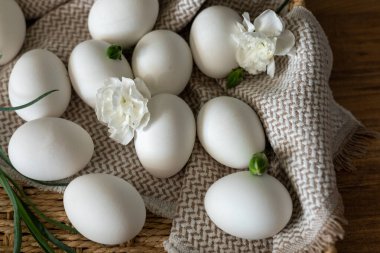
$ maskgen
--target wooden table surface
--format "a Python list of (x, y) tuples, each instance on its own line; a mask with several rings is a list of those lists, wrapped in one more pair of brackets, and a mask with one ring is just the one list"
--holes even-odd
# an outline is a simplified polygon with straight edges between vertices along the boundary
[[(307, 6), (318, 18), (328, 35), (334, 54), (334, 66), (331, 81), (331, 86), (337, 101), (349, 110), (370, 129), (380, 132), (380, 0), (361, 1), (357, 0), (307, 0)], [(351, 172), (342, 171), (337, 173), (339, 189), (343, 197), (345, 208), (345, 214), (348, 222), (345, 239), (337, 244), (338, 252), (347, 253), (373, 253), (380, 252), (380, 139), (370, 145), (368, 154), (364, 158), (355, 160), (357, 171)], [(170, 230), (170, 220), (149, 215), (146, 226), (134, 242), (128, 246), (128, 252), (162, 252), (162, 241), (167, 238)], [(63, 221), (65, 217), (60, 218), (58, 214), (62, 214), (63, 209), (59, 194), (40, 192), (29, 188), (28, 192), (37, 205), (49, 215)], [(4, 197), (4, 193), (2, 192), (0, 200), (0, 221), (0, 246), (11, 245), (11, 231), (2, 231), (11, 227), (9, 217), (11, 210), (8, 200)], [(55, 209), (43, 204), (48, 198), (57, 199)], [(160, 238), (154, 242), (149, 243), (155, 236)], [(151, 228), (161, 228), (159, 233)], [(86, 242), (76, 238), (84, 246)], [(26, 235), (24, 240), (33, 240)], [(62, 235), (61, 239), (71, 240)]]
[[(339, 103), (349, 110), (370, 129), (380, 132), (380, 0), (306, 0), (307, 6), (314, 14), (320, 22), (328, 36), (334, 53), (334, 65), (330, 84), (336, 99)], [(371, 143), (367, 156), (354, 162), (358, 169), (353, 172), (342, 171), (337, 173), (338, 187), (343, 197), (345, 208), (345, 215), (348, 221), (345, 238), (337, 244), (338, 252), (347, 253), (373, 253), (380, 252), (380, 140)]]

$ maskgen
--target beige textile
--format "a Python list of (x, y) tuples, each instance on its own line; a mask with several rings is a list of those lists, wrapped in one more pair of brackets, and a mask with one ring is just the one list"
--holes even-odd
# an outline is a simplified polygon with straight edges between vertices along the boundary
[[(79, 124), (89, 132), (95, 142), (95, 154), (89, 165), (79, 174), (96, 173), (107, 173), (121, 177), (133, 184), (143, 196), (148, 209), (159, 215), (173, 218), (173, 225), (170, 237), (164, 246), (168, 252), (277, 252), (319, 251), (343, 235), (343, 207), (336, 184), (334, 167), (351, 168), (349, 157), (361, 151), (361, 144), (369, 136), (359, 122), (348, 112), (335, 103), (328, 82), (332, 66), (332, 54), (326, 36), (314, 16), (303, 7), (296, 7), (284, 17), (287, 26), (296, 36), (296, 57), (276, 57), (276, 73), (273, 79), (265, 75), (247, 76), (244, 82), (235, 89), (225, 90), (225, 80), (216, 80), (206, 77), (195, 67), (190, 83), (181, 96), (190, 106), (196, 115), (202, 105), (213, 97), (224, 95), (236, 97), (252, 106), (258, 114), (265, 128), (271, 160), (270, 173), (279, 179), (287, 188), (291, 194), (294, 206), (292, 219), (285, 229), (270, 239), (254, 241), (244, 240), (228, 235), (216, 227), (207, 216), (203, 204), (203, 199), (209, 186), (218, 179), (235, 171), (219, 164), (209, 156), (197, 141), (192, 155), (187, 165), (180, 173), (169, 179), (156, 179), (143, 169), (136, 155), (133, 144), (122, 146), (108, 138), (107, 128), (98, 122), (94, 111), (74, 94), (67, 112), (62, 116)], [(21, 53), (36, 48), (45, 48), (56, 54), (67, 66), (68, 58), (75, 45), (90, 38), (87, 26), (87, 15), (94, 0), (18, 0), (27, 18), (34, 20), (29, 26), (25, 43)], [(207, 6), (220, 4), (231, 7), (240, 13), (247, 11), (254, 17), (269, 8), (274, 9), (281, 4), (280, 0), (259, 1), (231, 0), (160, 0), (160, 16), (155, 28), (176, 30), (187, 37), (189, 24), (198, 11)], [(12, 133), (24, 122), (14, 113), (0, 113), (0, 145), (6, 148)], [(16, 60), (0, 68), (0, 103), (8, 104), (7, 86), (10, 73)], [(63, 188), (37, 185), (38, 187), (62, 192)]]

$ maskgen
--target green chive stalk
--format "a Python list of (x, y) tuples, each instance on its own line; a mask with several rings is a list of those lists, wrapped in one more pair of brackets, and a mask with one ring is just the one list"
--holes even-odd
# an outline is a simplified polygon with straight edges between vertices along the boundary
[[(14, 213), (14, 239), (13, 252), (16, 253), (21, 252), (22, 236), (21, 223), (23, 222), (41, 248), (48, 253), (54, 253), (53, 245), (66, 252), (73, 253), (76, 251), (56, 238), (45, 226), (42, 222), (43, 221), (47, 222), (60, 229), (65, 230), (71, 233), (77, 233), (77, 231), (72, 227), (48, 217), (40, 210), (36, 207), (23, 190), (11, 176), (7, 174), (3, 166), (0, 166), (0, 185), (4, 190), (8, 196), (12, 205)], [(20, 106), (14, 107), (0, 107), (0, 111), (13, 111), (25, 108), (32, 105), (52, 93), (58, 90), (53, 90), (43, 94), (30, 102)], [(17, 172), (17, 171), (13, 166), (6, 152), (0, 147), (0, 159), (3, 163), (5, 165)], [(45, 182), (33, 180), (35, 183), (52, 186), (62, 186), (67, 184), (51, 182)]]

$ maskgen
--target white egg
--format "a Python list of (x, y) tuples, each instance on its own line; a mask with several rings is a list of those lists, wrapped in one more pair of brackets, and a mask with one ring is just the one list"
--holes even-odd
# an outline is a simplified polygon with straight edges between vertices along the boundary
[(25, 18), (20, 7), (18, 5), (16, 1), (12, 0), (1, 0), (0, 3), (0, 66), (6, 64), (15, 57), (21, 48), (23, 44), (25, 37), (26, 31), (26, 27)]
[(230, 97), (222, 96), (209, 100), (201, 109), (197, 118), (197, 129), (198, 137), (202, 145), (209, 154), (216, 160), (222, 164), (237, 169), (244, 169), (248, 167), (252, 155), (258, 152), (262, 152), (265, 148), (265, 137), (262, 125), (258, 117), (252, 108), (240, 100)]
[(98, 89), (104, 86), (104, 81), (111, 77), (116, 77), (120, 78), (123, 77), (134, 78), (129, 64), (123, 55), (121, 60), (117, 60), (111, 59), (107, 56), (106, 52), (110, 44), (106, 42), (98, 40), (88, 40), (77, 45), (72, 52), (70, 57), (68, 66), (70, 78), (74, 89), (81, 99), (87, 104), (93, 108), (95, 108), (96, 100), (96, 96)]
[(153, 28), (157, 18), (159, 10), (159, 5), (158, 0), (97, 0), (92, 7), (89, 14), (88, 23), (89, 30), (92, 38), (102, 40), (125, 47), (129, 47), (135, 45), (139, 39)]
[(114, 176), (103, 174), (89, 174), (74, 179), (67, 187), (64, 193), (64, 208), (67, 216), (72, 224), (82, 235), (91, 240), (98, 243), (110, 245), (114, 245), (123, 243), (135, 237), (142, 230), (146, 217), (146, 209), (142, 198), (134, 187), (126, 181), (120, 178)]
[(23, 54), (16, 63), (10, 75), (8, 91), (10, 101), (12, 106), (17, 106), (25, 104), (33, 100), (39, 96), (51, 90), (58, 90), (29, 107), (15, 111), (24, 120), (28, 121), (44, 117), (59, 117), (64, 113), (70, 101), (71, 95), (71, 86), (67, 71), (64, 65), (60, 59), (50, 51), (43, 49), (34, 49)]
[(13, 134), (9, 142), (8, 150), (10, 160), (14, 167), (22, 174), (27, 177), (37, 180), (48, 181), (64, 179), (73, 175), (85, 167), (92, 157), (94, 150), (94, 144), (89, 134), (80, 126), (70, 121), (59, 118), (43, 118), (30, 121), (19, 127)]
[(257, 240), (271, 237), (281, 231), (290, 220), (292, 213), (292, 200), (286, 188), (275, 178), (269, 175), (265, 174), (261, 176), (253, 176), (247, 171), (241, 171), (224, 177), (215, 182), (207, 191), (204, 202), (206, 211), (208, 215), (215, 225), (227, 233), (244, 239)]
[(139, 159), (145, 169), (154, 176), (160, 178), (166, 178), (172, 176), (180, 171), (186, 164), (192, 152), (194, 146), (196, 131), (195, 120), (192, 112), (188, 105), (179, 97), (169, 94), (160, 94), (153, 97), (148, 103), (148, 108), (151, 114), (149, 124), (142, 130), (138, 131), (135, 137), (135, 148)]
[(144, 80), (153, 95), (161, 93), (168, 93), (176, 95), (183, 91), (189, 80), (191, 75), (193, 62), (190, 48), (184, 39), (174, 32), (166, 30), (157, 30), (147, 34), (139, 41), (134, 50), (132, 61), (132, 66), (135, 76)]
[(236, 45), (232, 38), (232, 34), (238, 32), (238, 28), (237, 23), (242, 21), (242, 19), (237, 12), (227, 7), (221, 6), (212, 6), (205, 9), (197, 15), (192, 25), (190, 33), (190, 44), (195, 63), (202, 72), (206, 75), (213, 78), (225, 78), (233, 69), (239, 66), (235, 58), (236, 50)]

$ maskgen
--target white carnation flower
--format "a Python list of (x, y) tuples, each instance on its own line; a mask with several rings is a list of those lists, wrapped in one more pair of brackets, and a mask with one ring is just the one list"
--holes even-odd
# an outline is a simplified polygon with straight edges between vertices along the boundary
[(107, 125), (109, 128), (110, 137), (119, 143), (126, 145), (133, 139), (135, 131), (146, 126), (150, 118), (150, 114), (147, 105), (151, 95), (145, 84), (141, 79), (137, 78), (134, 80), (122, 77), (122, 79), (114, 78), (107, 79), (104, 86), (97, 91), (96, 102), (96, 114), (99, 121)]
[(262, 72), (265, 72), (272, 77), (274, 76), (275, 68), (274, 55), (290, 55), (294, 54), (295, 37), (291, 31), (286, 30), (283, 22), (273, 10), (266, 10), (255, 19), (253, 23), (250, 20), (249, 14), (246, 11), (243, 15), (243, 22), (238, 24), (240, 32), (232, 35), (237, 44), (237, 48), (236, 59), (239, 65), (251, 74), (255, 75)]

